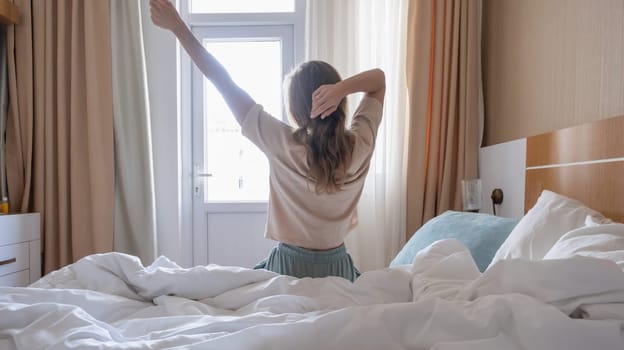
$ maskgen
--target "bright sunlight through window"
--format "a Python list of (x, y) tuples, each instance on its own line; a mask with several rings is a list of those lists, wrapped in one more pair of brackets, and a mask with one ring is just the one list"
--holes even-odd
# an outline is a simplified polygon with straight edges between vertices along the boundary
[[(211, 202), (228, 201), (268, 201), (269, 185), (269, 167), (268, 160), (260, 150), (242, 135), (238, 124), (220, 94), (208, 80), (204, 78), (204, 118), (205, 162), (208, 173), (213, 175), (207, 179), (207, 188), (205, 200)], [(281, 101), (282, 68), (281, 55), (281, 42), (277, 40), (246, 41), (238, 39), (234, 41), (204, 41), (204, 45), (227, 69), (235, 82), (251, 95), (267, 112), (280, 119), (282, 114)]]
[(190, 12), (195, 13), (274, 13), (295, 12), (295, 0), (190, 0)]

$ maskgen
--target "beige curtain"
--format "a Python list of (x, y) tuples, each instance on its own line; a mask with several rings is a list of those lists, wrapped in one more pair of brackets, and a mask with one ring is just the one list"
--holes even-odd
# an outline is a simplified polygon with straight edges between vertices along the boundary
[(409, 127), (407, 165), (407, 219), (406, 234), (408, 238), (427, 220), (449, 209), (461, 210), (461, 180), (474, 178), (478, 176), (477, 161), (480, 134), (481, 97), (480, 48), (480, 20), (481, 2), (477, 0), (433, 0), (429, 1), (410, 1), (408, 8), (407, 71), (409, 102)]
[(6, 123), (8, 111), (8, 87), (7, 64), (6, 35), (6, 26), (2, 25), (0, 28), (0, 201), (9, 195), (8, 194), (6, 183), (5, 148), (5, 137)]
[(72, 262), (88, 254), (112, 250), (114, 177), (113, 148), (113, 127), (109, 1), (57, 0), (14, 0), (21, 12), (20, 24), (9, 27), (8, 37), (9, 65), (9, 119), (7, 125), (7, 162), (10, 202), (14, 212), (41, 212), (43, 248), (43, 271), (47, 272)]

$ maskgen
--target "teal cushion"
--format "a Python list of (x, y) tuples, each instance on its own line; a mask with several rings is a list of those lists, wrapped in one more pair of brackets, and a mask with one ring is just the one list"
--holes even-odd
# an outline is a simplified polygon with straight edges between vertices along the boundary
[(469, 249), (480, 271), (485, 271), (497, 250), (520, 220), (495, 216), (489, 214), (471, 213), (466, 212), (446, 211), (446, 212), (430, 220), (417, 231), (406, 244), (391, 263), (390, 266), (412, 264), (417, 253), (422, 249), (439, 240), (454, 238), (460, 241)]

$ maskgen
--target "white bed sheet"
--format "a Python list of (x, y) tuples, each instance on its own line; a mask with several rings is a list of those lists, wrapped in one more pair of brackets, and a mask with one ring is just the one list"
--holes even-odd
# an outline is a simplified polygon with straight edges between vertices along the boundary
[[(268, 272), (231, 267), (209, 266), (183, 269), (163, 257), (145, 269), (135, 257), (115, 253), (90, 256), (45, 277), (29, 288), (0, 288), (0, 349), (153, 349), (168, 348), (191, 349), (586, 349), (624, 349), (624, 274), (614, 262), (589, 258), (541, 261), (510, 260), (498, 262), (483, 274), (479, 273), (469, 253), (457, 240), (439, 241), (418, 254), (414, 265), (366, 272), (353, 284), (341, 278), (297, 279)], [(586, 319), (573, 319), (571, 314)]]

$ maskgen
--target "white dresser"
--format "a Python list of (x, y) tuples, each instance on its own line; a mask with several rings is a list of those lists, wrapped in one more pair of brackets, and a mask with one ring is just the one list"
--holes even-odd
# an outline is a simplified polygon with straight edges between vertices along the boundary
[(26, 286), (35, 281), (41, 277), (41, 251), (40, 228), (40, 217), (38, 213), (30, 214), (0, 215), (0, 286)]

